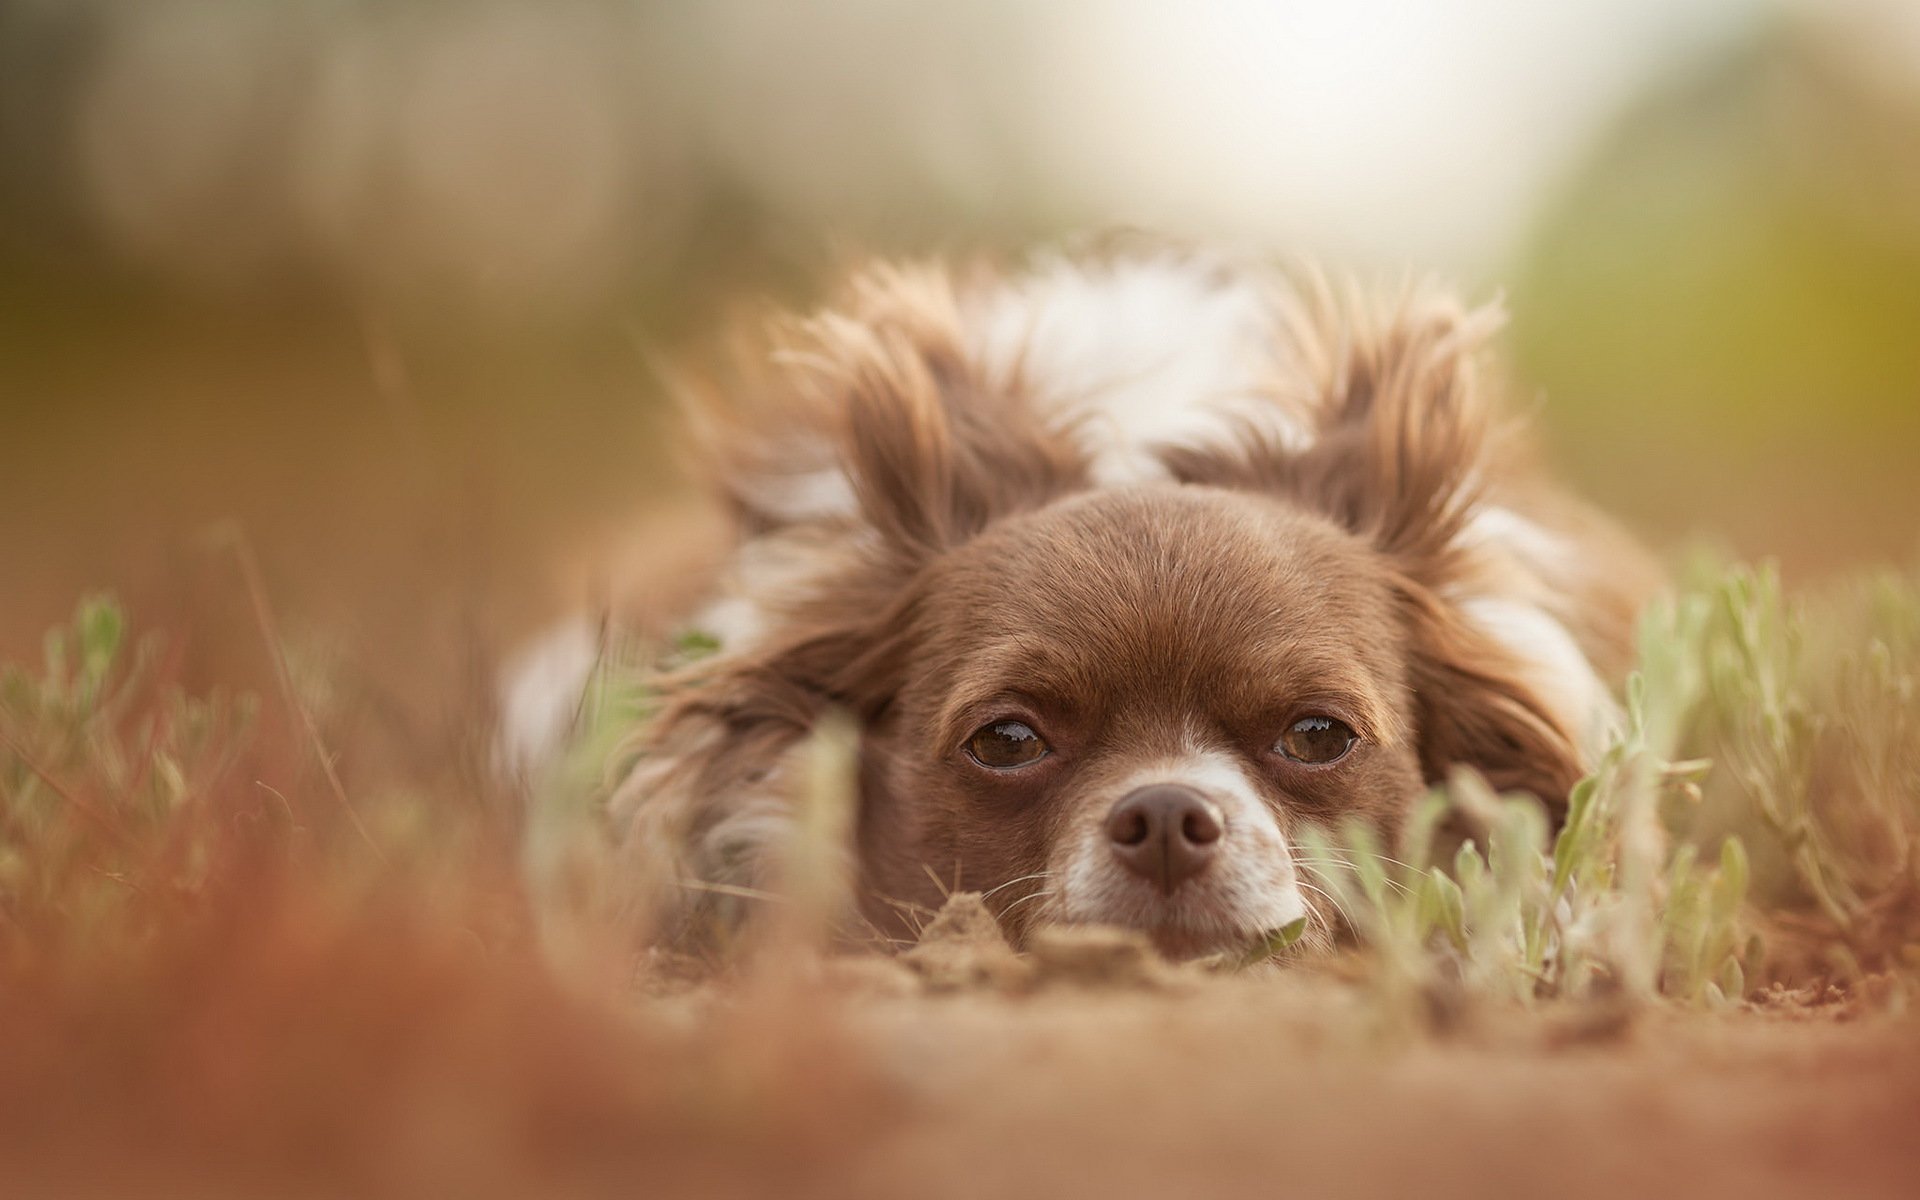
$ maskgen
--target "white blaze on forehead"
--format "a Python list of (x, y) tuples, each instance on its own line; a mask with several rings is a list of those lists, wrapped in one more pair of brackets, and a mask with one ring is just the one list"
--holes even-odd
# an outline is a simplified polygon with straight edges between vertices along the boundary
[[(1160, 929), (1225, 943), (1278, 930), (1307, 914), (1290, 848), (1275, 817), (1240, 764), (1224, 752), (1198, 751), (1142, 769), (1089, 805), (1059, 846), (1057, 871), (1064, 884), (1049, 908), (1053, 919)], [(1194, 788), (1221, 811), (1224, 832), (1211, 865), (1167, 896), (1127, 870), (1113, 854), (1104, 826), (1109, 806), (1136, 789), (1156, 784), (1178, 784)]]
[(1164, 478), (1155, 447), (1232, 445), (1249, 426), (1293, 449), (1310, 441), (1309, 429), (1273, 394), (1283, 364), (1276, 363), (1278, 322), (1265, 280), (1225, 272), (1203, 260), (1168, 254), (1152, 258), (1080, 265), (1060, 258), (968, 297), (963, 309), (970, 355), (989, 387), (1021, 387), (1051, 414), (1078, 422), (1096, 483), (1113, 486)]

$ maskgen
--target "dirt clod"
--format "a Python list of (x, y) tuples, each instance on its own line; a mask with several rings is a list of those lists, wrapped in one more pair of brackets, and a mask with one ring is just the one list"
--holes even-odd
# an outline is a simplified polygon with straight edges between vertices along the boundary
[(979, 893), (954, 893), (923, 931), (919, 943), (901, 957), (920, 977), (927, 990), (939, 992), (985, 989), (1014, 990), (1028, 983), (1033, 969), (1013, 951)]
[(1160, 957), (1145, 937), (1136, 931), (1102, 926), (1070, 927), (1045, 927), (1033, 933), (1029, 947), (1040, 982), (1104, 988), (1164, 988), (1176, 985), (1180, 979), (1179, 971)]
[(824, 966), (821, 979), (834, 991), (844, 996), (874, 998), (906, 998), (917, 994), (922, 990), (921, 976), (899, 959), (867, 955), (831, 959)]
[(1579, 1046), (1617, 1043), (1630, 1036), (1641, 1013), (1641, 1007), (1625, 994), (1612, 994), (1578, 1005), (1544, 1020), (1541, 1032), (1541, 1044), (1549, 1049), (1564, 1049)]

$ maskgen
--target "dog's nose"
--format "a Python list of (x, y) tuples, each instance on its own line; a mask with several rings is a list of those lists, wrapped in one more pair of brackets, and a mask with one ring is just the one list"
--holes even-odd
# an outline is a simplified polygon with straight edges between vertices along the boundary
[(1169, 895), (1180, 884), (1202, 871), (1214, 856), (1225, 830), (1218, 812), (1195, 789), (1175, 784), (1158, 784), (1137, 789), (1120, 799), (1110, 811), (1105, 826), (1114, 854), (1125, 867)]

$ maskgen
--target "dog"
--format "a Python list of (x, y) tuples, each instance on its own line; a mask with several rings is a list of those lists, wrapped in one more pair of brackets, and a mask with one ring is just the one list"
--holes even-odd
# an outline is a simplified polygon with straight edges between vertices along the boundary
[(1136, 928), (1172, 959), (1240, 951), (1302, 921), (1320, 938), (1338, 927), (1301, 835), (1364, 823), (1388, 846), (1417, 799), (1460, 767), (1559, 809), (1621, 720), (1614, 689), (1631, 664), (1635, 616), (1659, 581), (1645, 553), (1607, 518), (1550, 484), (1476, 359), (1501, 318), (1422, 285), (1371, 298), (1312, 274), (1185, 248), (1133, 246), (1039, 257), (1021, 269), (875, 265), (853, 272), (836, 304), (782, 326), (749, 375), (701, 413), (716, 479), (739, 532), (713, 602), (695, 622), (721, 649), (661, 681), (661, 703), (610, 811), (632, 872), (666, 882), (656, 905), (682, 931), (715, 920), (713, 894), (751, 895), (777, 874), (808, 734), (833, 712), (858, 722), (858, 795), (849, 850), (859, 913), (870, 929), (902, 941), (952, 887), (982, 892), (1016, 946), (1041, 923), (1096, 923)]

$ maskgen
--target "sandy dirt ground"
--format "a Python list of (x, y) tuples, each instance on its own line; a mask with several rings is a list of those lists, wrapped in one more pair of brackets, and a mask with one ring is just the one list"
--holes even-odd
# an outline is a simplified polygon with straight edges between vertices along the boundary
[(1217, 975), (1145, 960), (1124, 945), (1069, 939), (1018, 961), (1002, 950), (768, 968), (723, 982), (653, 981), (638, 995), (588, 997), (536, 968), (389, 924), (331, 937), (242, 916), (226, 934), (119, 993), (90, 982), (87, 1002), (35, 1006), (32, 996), (0, 996), (0, 1193), (9, 1196), (577, 1196), (1028, 1197), (1217, 1196), (1910, 1197), (1920, 1193), (1920, 1027), (1864, 988), (1778, 993), (1715, 1014), (1609, 1002), (1524, 1009), (1483, 1004), (1383, 1006), (1378, 991), (1327, 969)]
[(1342, 998), (1286, 985), (1241, 983), (1181, 996), (1052, 994), (1024, 1004), (935, 1001), (858, 1013), (910, 1083), (911, 1106), (846, 1172), (850, 1192), (948, 1196), (1170, 1195), (1467, 1196), (1912, 1196), (1920, 1186), (1920, 1043), (1911, 1028), (1880, 1021), (1790, 1020), (1776, 1016), (1648, 1017), (1592, 1039), (1551, 1018), (1492, 1017), (1471, 1033), (1389, 1049), (1354, 1040), (1350, 1013), (1327, 1013)]

